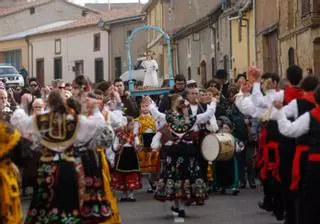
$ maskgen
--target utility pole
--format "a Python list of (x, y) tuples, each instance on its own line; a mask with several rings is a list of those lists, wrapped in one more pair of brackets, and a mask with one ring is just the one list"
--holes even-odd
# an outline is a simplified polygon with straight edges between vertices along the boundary
[(110, 10), (111, 9), (111, 5), (110, 0), (108, 0), (108, 9)]

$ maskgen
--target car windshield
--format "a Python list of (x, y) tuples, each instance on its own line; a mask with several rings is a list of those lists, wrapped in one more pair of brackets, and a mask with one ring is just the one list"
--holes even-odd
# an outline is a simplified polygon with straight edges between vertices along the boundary
[(0, 67), (0, 75), (4, 75), (17, 74), (17, 72), (14, 68), (10, 67)]
[(138, 60), (140, 61), (136, 61), (138, 62), (135, 64), (133, 69), (136, 70), (143, 69), (142, 65), (141, 65), (143, 61), (142, 60)]

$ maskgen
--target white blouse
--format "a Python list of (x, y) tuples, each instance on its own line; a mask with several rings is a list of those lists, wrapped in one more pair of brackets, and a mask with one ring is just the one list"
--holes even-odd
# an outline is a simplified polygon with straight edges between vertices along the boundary
[[(208, 105), (206, 112), (199, 114), (196, 115), (196, 121), (192, 129), (193, 130), (197, 125), (205, 123), (211, 119), (214, 116), (216, 108), (216, 103), (212, 101), (210, 105)], [(150, 104), (148, 109), (155, 120), (156, 119), (159, 123), (159, 128), (163, 127), (166, 123), (166, 114), (159, 112), (155, 104)]]
[(292, 122), (286, 118), (286, 116), (282, 110), (281, 110), (277, 112), (276, 116), (280, 133), (285, 136), (293, 138), (296, 138), (308, 133), (309, 131), (311, 118), (310, 120), (310, 113), (308, 112), (305, 113), (298, 118), (293, 122)]
[(255, 106), (264, 108), (266, 107), (270, 107), (273, 103), (275, 101), (279, 101), (283, 102), (284, 100), (284, 92), (283, 90), (277, 91), (274, 89), (266, 91), (266, 95), (264, 96), (261, 91), (261, 84), (257, 82), (253, 84), (252, 95), (252, 100)]
[[(93, 115), (89, 118), (79, 114), (79, 129), (77, 134), (76, 141), (83, 142), (88, 142), (94, 135), (98, 128), (103, 127), (105, 121), (103, 116), (100, 111), (96, 108)], [(33, 116), (28, 116), (23, 109), (17, 109), (13, 114), (11, 118), (11, 124), (20, 130), (23, 134), (31, 134), (35, 136), (40, 139), (39, 132), (38, 134), (34, 125), (34, 121), (35, 117)], [(63, 151), (70, 146), (58, 146), (50, 148), (51, 150), (59, 152), (63, 152)]]
[[(206, 121), (215, 122), (215, 124), (211, 123), (212, 126), (215, 127), (214, 126), (218, 127), (217, 122), (216, 124), (216, 119), (211, 119), (216, 116), (214, 116), (216, 108), (216, 103), (212, 102), (207, 108), (206, 112), (199, 114), (196, 115), (196, 121), (194, 125), (191, 129), (191, 130), (195, 130), (199, 124), (202, 124), (208, 122)], [(159, 112), (154, 103), (149, 106), (149, 110), (154, 118), (159, 120), (161, 124), (160, 126), (163, 127), (166, 123), (166, 115), (162, 113)], [(153, 150), (160, 149), (162, 145), (161, 143), (161, 139), (162, 135), (161, 132), (157, 132), (155, 136), (154, 136), (152, 140), (151, 147)], [(169, 141), (164, 144), (168, 146), (173, 145), (173, 141)], [(176, 134), (181, 137), (185, 134)]]
[[(235, 104), (242, 114), (249, 116), (253, 118), (261, 119), (270, 109), (270, 107), (268, 108), (261, 108), (254, 105), (251, 95), (245, 97), (241, 91), (236, 97)], [(274, 109), (273, 107), (270, 115), (270, 119), (273, 119), (273, 116), (276, 111), (275, 107)]]

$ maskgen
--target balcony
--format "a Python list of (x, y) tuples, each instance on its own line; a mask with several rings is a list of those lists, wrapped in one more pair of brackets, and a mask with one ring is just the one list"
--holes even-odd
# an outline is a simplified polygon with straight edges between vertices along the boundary
[(310, 27), (320, 26), (320, 1), (318, 0), (301, 0), (301, 15), (302, 23), (306, 26), (312, 26)]

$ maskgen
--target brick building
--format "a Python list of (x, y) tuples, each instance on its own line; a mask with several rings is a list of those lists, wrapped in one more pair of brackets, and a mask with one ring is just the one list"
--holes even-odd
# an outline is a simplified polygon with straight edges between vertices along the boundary
[(310, 67), (314, 72), (316, 74), (320, 75), (320, 0), (288, 0), (286, 1), (280, 1), (279, 10), (280, 19), (279, 26), (280, 58), (279, 69), (282, 75), (284, 73), (289, 64), (296, 64), (300, 66), (305, 70)]
[(279, 48), (278, 44), (279, 26), (279, 13), (278, 0), (257, 0), (255, 6), (255, 21), (256, 31), (255, 29), (256, 37), (256, 50), (257, 66), (261, 68), (267, 72), (273, 72), (277, 73), (279, 65)]

